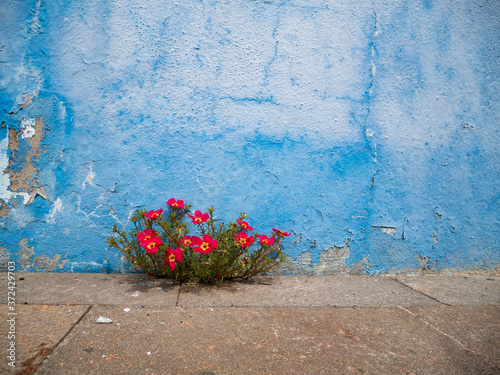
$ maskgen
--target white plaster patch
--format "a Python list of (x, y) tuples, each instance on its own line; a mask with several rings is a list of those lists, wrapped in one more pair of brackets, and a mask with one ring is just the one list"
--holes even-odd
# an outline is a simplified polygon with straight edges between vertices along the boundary
[(63, 206), (62, 202), (60, 198), (56, 198), (58, 199), (54, 202), (54, 205), (50, 212), (48, 213), (46, 217), (46, 221), (47, 223), (54, 224), (55, 222), (55, 215), (56, 213), (61, 211)]
[(368, 137), (372, 137), (374, 136), (374, 132), (372, 130), (368, 129), (366, 129), (365, 133)]
[(12, 194), (15, 196), (19, 196), (17, 195), (23, 196), (23, 203), (24, 205), (28, 204), (29, 200), (30, 200), (31, 196), (29, 193), (23, 192), (19, 192), (21, 193)]
[(396, 228), (392, 227), (386, 227), (382, 226), (380, 228), (382, 232), (391, 236), (394, 236), (396, 233)]
[(0, 199), (6, 202), (12, 197), (12, 192), (7, 189), (10, 185), (10, 175), (4, 172), (8, 166), (8, 155), (9, 137), (8, 132), (6, 138), (0, 141), (0, 169), (1, 173), (0, 178)]
[(21, 138), (25, 139), (26, 138), (32, 138), (35, 134), (35, 118), (27, 119), (23, 118), (21, 122), (21, 127), (23, 130), (22, 135), (21, 133)]
[(93, 186), (95, 186), (95, 184), (93, 182), (95, 175), (93, 171), (93, 162), (91, 162), (89, 166), (89, 172), (82, 184), (82, 187), (85, 188), (86, 186), (86, 182)]

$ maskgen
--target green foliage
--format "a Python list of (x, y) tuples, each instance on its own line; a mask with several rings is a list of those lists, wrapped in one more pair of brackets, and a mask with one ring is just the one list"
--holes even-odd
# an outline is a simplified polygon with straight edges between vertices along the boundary
[[(107, 241), (109, 247), (120, 250), (136, 270), (142, 271), (155, 278), (169, 278), (181, 281), (189, 281), (198, 280), (204, 283), (210, 283), (227, 279), (248, 279), (271, 270), (285, 260), (281, 246), (281, 238), (288, 234), (275, 230), (271, 236), (249, 235), (252, 229), (244, 220), (246, 215), (242, 212), (237, 222), (224, 223), (214, 217), (214, 208), (210, 207), (204, 217), (206, 221), (195, 224), (195, 217), (202, 212), (196, 211), (195, 215), (189, 215), (192, 221), (185, 220), (191, 206), (182, 204), (181, 208), (171, 208), (166, 212), (152, 219), (148, 218), (153, 211), (137, 210), (130, 219), (134, 226), (133, 231), (126, 231), (115, 224)], [(143, 240), (148, 234), (150, 239)], [(199, 235), (191, 235), (192, 231)]]

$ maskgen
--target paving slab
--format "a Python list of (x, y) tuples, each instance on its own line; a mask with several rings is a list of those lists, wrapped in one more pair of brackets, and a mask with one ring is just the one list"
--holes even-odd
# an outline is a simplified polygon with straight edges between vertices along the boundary
[[(7, 305), (0, 305), (0, 343), (1, 347), (0, 368), (0, 374), (31, 374), (35, 369), (73, 327), (88, 310), (89, 306), (75, 306), (15, 305), (15, 315), (7, 315), (11, 312)], [(12, 348), (10, 343), (15, 341), (14, 350), (15, 367), (8, 366), (11, 359), (7, 358)], [(15, 324), (11, 325), (7, 320), (15, 316)]]
[(429, 306), (421, 307), (415, 306), (406, 308), (421, 319), (427, 322), (433, 327), (450, 336), (461, 345), (475, 353), (480, 355), (485, 358), (492, 364), (500, 369), (500, 306)]
[(182, 285), (179, 300), (179, 304), (186, 307), (203, 306), (328, 306), (349, 307), (356, 306), (387, 307), (421, 305), (439, 305), (440, 303), (394, 280), (394, 277), (352, 276), (324, 276), (306, 277), (276, 276), (274, 277), (257, 277), (254, 281), (225, 282), (210, 286), (189, 283)]
[(403, 275), (397, 275), (396, 279), (415, 290), (448, 305), (500, 305), (500, 276), (486, 276), (464, 275), (456, 276), (434, 275), (413, 276)]
[[(152, 305), (175, 306), (179, 292), (178, 283), (171, 280), (161, 279), (153, 279), (144, 274), (113, 274), (69, 273), (43, 273), (16, 273), (16, 291), (17, 303), (40, 304), (98, 304), (137, 305)], [(7, 273), (3, 272), (0, 276), (0, 290), (7, 290)], [(0, 303), (7, 304), (6, 293), (0, 293)]]
[[(98, 306), (97, 310), (92, 309), (79, 324), (38, 368), (35, 374), (206, 374), (344, 374), (348, 373), (409, 374), (498, 374), (499, 370), (478, 355), (466, 349), (407, 312), (396, 308), (269, 307), (214, 307), (188, 308), (136, 307), (127, 312), (117, 306)], [(97, 324), (96, 320), (101, 314), (113, 319), (113, 324)]]

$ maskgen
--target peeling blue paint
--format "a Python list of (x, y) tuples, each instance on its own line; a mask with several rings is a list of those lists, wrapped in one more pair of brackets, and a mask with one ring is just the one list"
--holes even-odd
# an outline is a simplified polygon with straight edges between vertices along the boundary
[[(0, 164), (4, 169), (0, 184), (0, 245), (2, 259), (24, 260), (22, 270), (117, 272), (130, 270), (117, 253), (106, 250), (104, 240), (114, 222), (125, 224), (130, 213), (139, 206), (160, 207), (170, 196), (186, 200), (200, 210), (214, 204), (220, 217), (228, 220), (245, 211), (253, 227), (262, 232), (276, 226), (293, 233), (283, 244), (292, 263), (283, 273), (379, 273), (424, 270), (493, 269), (498, 266), (500, 233), (498, 123), (500, 117), (498, 48), (500, 13), (494, 1), (353, 2), (349, 3), (286, 1), (223, 2), (156, 0), (143, 5), (127, 0), (110, 3), (96, 1), (8, 0), (2, 3), (0, 39)], [(34, 136), (27, 137), (26, 121), (39, 121)]]

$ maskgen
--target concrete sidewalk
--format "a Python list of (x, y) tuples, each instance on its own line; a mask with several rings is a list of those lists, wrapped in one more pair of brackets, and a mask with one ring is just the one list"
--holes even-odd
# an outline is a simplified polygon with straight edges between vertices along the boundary
[[(7, 273), (0, 273), (1, 321), (0, 332), (1, 342), (0, 373), (15, 374), (251, 374), (500, 374), (500, 276), (392, 276), (260, 277), (250, 282), (225, 282), (217, 286), (183, 285), (167, 280), (151, 280), (146, 275), (124, 274), (16, 273), (15, 370), (9, 366), (9, 316)], [(99, 318), (108, 318), (111, 323), (98, 323)]]

